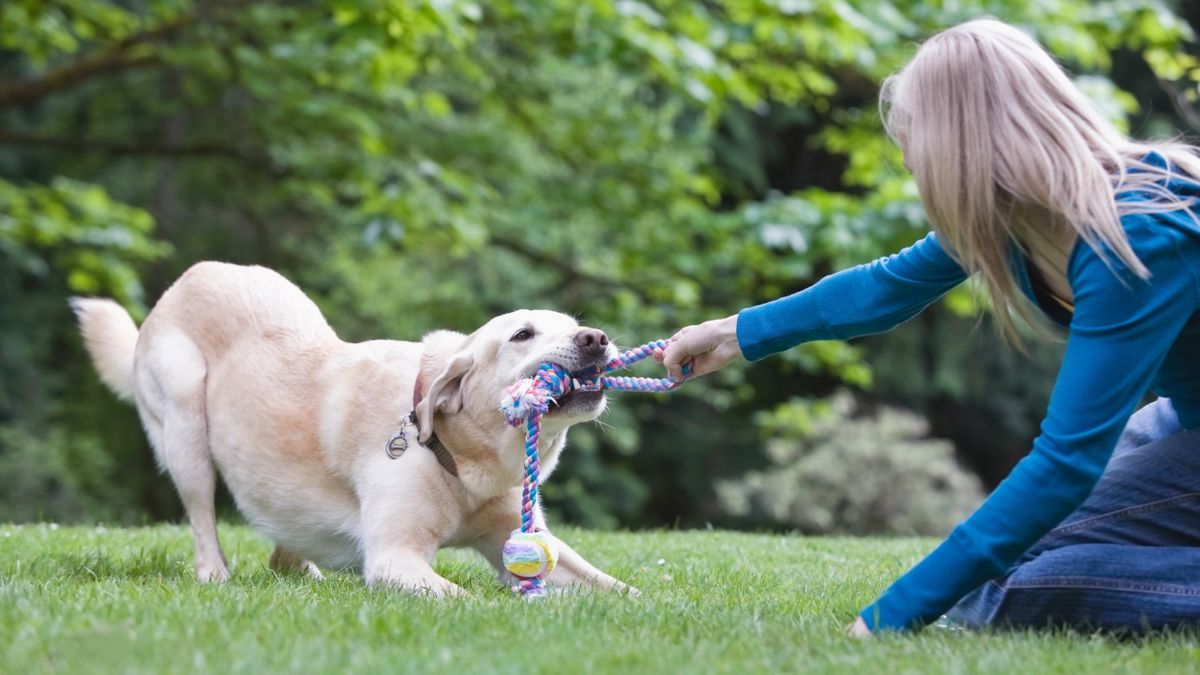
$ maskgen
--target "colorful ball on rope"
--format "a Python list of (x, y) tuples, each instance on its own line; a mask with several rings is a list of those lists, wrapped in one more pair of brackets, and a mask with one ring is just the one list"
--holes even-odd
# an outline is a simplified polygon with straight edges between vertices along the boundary
[(549, 575), (557, 563), (558, 556), (554, 540), (547, 531), (539, 530), (532, 532), (524, 532), (518, 529), (513, 531), (503, 547), (502, 557), (505, 568), (518, 579), (541, 579)]

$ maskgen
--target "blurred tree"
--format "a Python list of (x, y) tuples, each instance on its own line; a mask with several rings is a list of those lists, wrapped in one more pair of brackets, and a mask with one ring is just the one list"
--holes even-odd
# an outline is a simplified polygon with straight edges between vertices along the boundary
[[(966, 1), (726, 0), (718, 2), (607, 0), (335, 0), (283, 3), (228, 0), (8, 0), (0, 9), (0, 198), (15, 206), (0, 223), (5, 381), (0, 410), (4, 456), (21, 456), (11, 441), (61, 426), (112, 449), (119, 513), (177, 514), (166, 482), (156, 478), (133, 414), (99, 392), (77, 345), (62, 298), (69, 292), (112, 294), (138, 311), (194, 260), (216, 258), (278, 267), (312, 293), (346, 340), (383, 336), (411, 339), (436, 326), (470, 330), (492, 314), (520, 306), (546, 306), (571, 312), (629, 344), (804, 287), (824, 273), (898, 249), (926, 227), (916, 195), (875, 115), (877, 83), (909, 58), (916, 41), (938, 28), (987, 13), (1030, 29), (1067, 63), (1116, 118), (1137, 112), (1137, 102), (1108, 77), (1116, 57), (1152, 73), (1177, 103), (1193, 95), (1197, 70), (1190, 27), (1169, 5), (1131, 0)], [(751, 415), (797, 396), (826, 395), (842, 383), (929, 410), (937, 431), (940, 407), (980, 410), (977, 403), (998, 393), (986, 369), (1006, 363), (985, 337), (961, 338), (978, 306), (966, 290), (950, 295), (944, 309), (889, 336), (855, 345), (817, 342), (752, 370), (734, 368), (688, 386), (670, 401), (624, 396), (602, 426), (578, 430), (569, 461), (547, 489), (551, 504), (573, 520), (597, 524), (692, 523), (714, 518), (714, 478), (733, 477), (768, 464)], [(1011, 455), (1036, 415), (1042, 389), (1017, 383), (1003, 397), (1013, 420), (980, 419), (1006, 429)], [(148, 238), (151, 218), (172, 253)], [(63, 490), (89, 489), (64, 473)], [(49, 241), (27, 234), (48, 229), (60, 233)]]

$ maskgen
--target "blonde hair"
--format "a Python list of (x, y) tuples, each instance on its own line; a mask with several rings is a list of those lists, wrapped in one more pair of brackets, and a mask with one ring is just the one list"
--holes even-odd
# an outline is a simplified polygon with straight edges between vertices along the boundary
[[(1140, 143), (1129, 140), (1100, 113), (1037, 42), (1018, 29), (996, 20), (982, 19), (961, 24), (931, 37), (907, 66), (884, 82), (880, 107), (888, 133), (904, 150), (906, 164), (914, 175), (930, 223), (944, 245), (968, 273), (977, 274), (992, 300), (997, 327), (1003, 336), (1019, 343), (1015, 317), (1037, 326), (1012, 274), (1011, 257), (1014, 245), (1028, 254), (1032, 245), (1060, 242), (1073, 232), (1110, 262), (1118, 262), (1144, 280), (1151, 274), (1132, 250), (1119, 219), (1122, 215), (1189, 209), (1166, 185), (1173, 170), (1200, 178), (1200, 161), (1194, 148), (1179, 142)], [(1151, 150), (1166, 159), (1167, 169), (1142, 160)], [(1117, 194), (1137, 190), (1146, 199), (1117, 202)]]

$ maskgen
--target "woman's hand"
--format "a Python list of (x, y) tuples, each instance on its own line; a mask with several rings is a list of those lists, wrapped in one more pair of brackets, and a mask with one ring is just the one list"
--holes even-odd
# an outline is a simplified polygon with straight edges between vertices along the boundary
[(682, 365), (690, 362), (692, 367), (689, 377), (696, 377), (716, 371), (742, 355), (736, 336), (737, 314), (722, 319), (714, 320), (683, 328), (672, 337), (672, 344), (665, 350), (657, 350), (653, 357), (666, 367), (670, 376), (678, 381), (683, 380)]
[(847, 635), (857, 639), (862, 639), (871, 637), (872, 633), (861, 617), (857, 617), (854, 623), (847, 627)]

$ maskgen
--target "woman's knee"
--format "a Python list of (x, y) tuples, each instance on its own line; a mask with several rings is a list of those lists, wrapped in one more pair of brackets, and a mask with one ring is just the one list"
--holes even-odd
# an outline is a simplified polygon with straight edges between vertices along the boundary
[(975, 619), (974, 625), (1023, 628), (1063, 627), (1131, 632), (1200, 625), (1200, 581), (1188, 571), (1200, 564), (1200, 548), (1092, 544), (1074, 546), (1048, 551), (1034, 559), (1013, 569), (1006, 577), (977, 592), (965, 615)]

